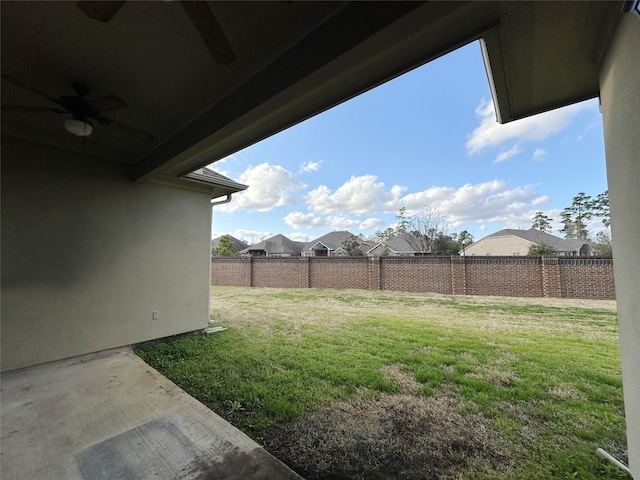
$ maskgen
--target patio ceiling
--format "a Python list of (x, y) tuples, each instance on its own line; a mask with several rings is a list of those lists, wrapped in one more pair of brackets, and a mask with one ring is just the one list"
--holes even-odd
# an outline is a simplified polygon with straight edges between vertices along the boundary
[(63, 121), (69, 114), (4, 111), (2, 118), (3, 133), (131, 164), (132, 177), (137, 180), (153, 177), (176, 178), (232, 153), (478, 38), (484, 37), (502, 122), (598, 95), (596, 67), (604, 47), (599, 43), (603, 29), (612, 27), (620, 2), (207, 2), (235, 57), (227, 66), (216, 61), (180, 2), (123, 2), (107, 23), (91, 19), (73, 2), (1, 2), (0, 6), (2, 15), (2, 72), (32, 91), (4, 78), (2, 82), (2, 105), (57, 107), (53, 102), (34, 93), (33, 88), (55, 98), (73, 94), (72, 83), (81, 83), (89, 88), (89, 101), (112, 94), (125, 101), (128, 106), (104, 113), (105, 117), (151, 134), (152, 140), (98, 124), (86, 142), (64, 131)]

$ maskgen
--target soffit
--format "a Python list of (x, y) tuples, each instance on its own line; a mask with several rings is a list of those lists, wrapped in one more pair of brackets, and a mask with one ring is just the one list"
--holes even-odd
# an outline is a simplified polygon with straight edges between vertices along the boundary
[(619, 16), (623, 2), (530, 2), (502, 16), (496, 29), (486, 36), (485, 62), (489, 62), (495, 88), (494, 99), (498, 105), (497, 111), (501, 122), (507, 122), (598, 96), (599, 92), (598, 70), (607, 42)]
[[(112, 93), (126, 101), (129, 106), (104, 115), (152, 134), (155, 140), (144, 140), (103, 127), (85, 141), (64, 132), (59, 115), (3, 112), (2, 129), (4, 133), (132, 164), (132, 177), (145, 180), (157, 176), (177, 178), (318, 113), (476, 39), (486, 37), (493, 82), (503, 86), (496, 96), (504, 122), (597, 95), (597, 63), (607, 28), (613, 28), (620, 3), (611, 2), (207, 2), (221, 26), (237, 58), (230, 66), (216, 64), (179, 2), (127, 2), (107, 24), (87, 18), (72, 2), (2, 2), (2, 71), (55, 97), (70, 94), (70, 84), (80, 82), (90, 88), (89, 100)], [(51, 106), (50, 102), (2, 80), (2, 104)]]

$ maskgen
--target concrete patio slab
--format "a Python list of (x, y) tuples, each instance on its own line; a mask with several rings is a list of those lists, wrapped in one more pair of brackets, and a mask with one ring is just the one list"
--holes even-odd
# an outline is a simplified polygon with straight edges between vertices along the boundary
[(219, 417), (137, 357), (130, 349), (124, 348), (7, 372), (1, 376), (1, 458), (0, 477), (4, 480), (31, 478), (37, 479), (296, 479), (300, 477), (244, 434)]

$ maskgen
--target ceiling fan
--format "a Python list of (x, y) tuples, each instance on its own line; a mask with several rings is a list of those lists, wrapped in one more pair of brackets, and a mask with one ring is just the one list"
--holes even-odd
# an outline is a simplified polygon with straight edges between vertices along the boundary
[(62, 108), (50, 107), (14, 105), (2, 105), (1, 110), (7, 112), (53, 113), (60, 114), (71, 114), (72, 118), (65, 120), (64, 127), (72, 134), (83, 137), (89, 136), (93, 131), (93, 121), (103, 125), (146, 140), (153, 140), (153, 136), (140, 130), (109, 118), (102, 116), (102, 112), (106, 112), (124, 108), (128, 106), (123, 100), (113, 95), (109, 95), (98, 98), (90, 102), (84, 98), (90, 92), (86, 86), (79, 84), (73, 84), (72, 87), (76, 95), (67, 95), (56, 98), (31, 86), (26, 85), (3, 72), (2, 79), (42, 97), (56, 104)]
[[(217, 63), (223, 65), (230, 65), (236, 58), (234, 53), (221, 27), (206, 1), (191, 1), (183, 0), (181, 2), (182, 6), (198, 31), (211, 54)], [(76, 2), (76, 6), (87, 16), (92, 19), (107, 23), (115, 16), (125, 3), (123, 0), (115, 1), (99, 1), (81, 0)]]

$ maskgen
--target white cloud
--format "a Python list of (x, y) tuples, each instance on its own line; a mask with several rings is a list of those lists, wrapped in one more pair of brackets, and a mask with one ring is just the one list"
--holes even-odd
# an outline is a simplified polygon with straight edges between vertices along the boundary
[(353, 228), (359, 226), (360, 221), (355, 219), (350, 218), (344, 215), (331, 215), (326, 218), (327, 225), (333, 230), (345, 230)]
[(314, 162), (309, 161), (304, 163), (300, 165), (300, 170), (303, 172), (315, 172), (319, 170), (322, 163), (322, 161)]
[(419, 192), (407, 195), (399, 200), (400, 204), (407, 207), (407, 214), (412, 215), (418, 213), (426, 207), (437, 211), (446, 216), (454, 228), (471, 221), (484, 222), (503, 222), (509, 225), (516, 226), (529, 222), (530, 211), (536, 206), (548, 201), (548, 197), (537, 194), (531, 184), (509, 189), (506, 183), (498, 180), (475, 184), (467, 184), (459, 188), (447, 187), (435, 187)]
[(291, 233), (284, 235), (286, 236), (290, 239), (295, 241), (302, 242), (308, 242), (317, 237), (299, 232), (293, 232), (295, 233)]
[(284, 217), (284, 221), (290, 226), (295, 229), (300, 229), (321, 228), (326, 227), (326, 223), (325, 219), (312, 213), (307, 214), (300, 212), (291, 212)]
[(548, 154), (548, 152), (540, 147), (537, 147), (533, 153), (533, 159), (537, 160), (542, 158)]
[(249, 186), (248, 190), (234, 195), (231, 203), (219, 206), (218, 210), (230, 212), (240, 209), (248, 209), (258, 211), (268, 211), (280, 206), (294, 203), (292, 193), (306, 186), (297, 181), (292, 173), (280, 166), (266, 163), (255, 166), (250, 166), (239, 176), (238, 181)]
[[(307, 202), (312, 213), (295, 212), (288, 215), (284, 220), (295, 229), (320, 228), (348, 229), (357, 226), (360, 230), (377, 229), (385, 224), (373, 216), (363, 221), (353, 219), (348, 215), (395, 213), (402, 207), (406, 208), (408, 216), (418, 214), (426, 208), (434, 210), (447, 217), (454, 228), (472, 221), (483, 222), (501, 222), (513, 227), (528, 227), (533, 211), (548, 201), (548, 197), (538, 194), (532, 185), (519, 186), (510, 188), (504, 181), (496, 180), (475, 184), (467, 184), (458, 188), (442, 186), (428, 188), (422, 191), (405, 194), (407, 188), (398, 185), (388, 188), (374, 176), (351, 177), (345, 184), (332, 191), (326, 186), (318, 187), (307, 196)], [(323, 213), (336, 215), (322, 216)]]
[(345, 183), (333, 192), (327, 187), (322, 185), (307, 194), (306, 200), (312, 210), (323, 212), (345, 212), (359, 214), (382, 211), (393, 211), (397, 209), (395, 202), (406, 187), (395, 185), (387, 190), (383, 182), (378, 182), (376, 176), (372, 175), (353, 176)]
[(344, 230), (356, 227), (359, 227), (362, 222), (359, 220), (351, 218), (345, 215), (336, 215), (320, 216), (313, 213), (291, 212), (284, 219), (285, 223), (286, 223), (293, 228), (298, 229), (325, 228), (329, 228), (333, 230)]
[[(475, 184), (467, 184), (458, 188), (450, 187), (432, 187), (422, 191), (405, 194), (407, 187), (396, 185), (388, 188), (373, 175), (352, 178), (332, 192), (327, 186), (318, 187), (307, 195), (308, 206), (313, 213), (294, 212), (286, 216), (285, 221), (294, 228), (348, 228), (358, 225), (360, 229), (380, 228), (384, 225), (373, 217), (364, 221), (358, 221), (345, 216), (351, 214), (359, 215), (363, 214), (396, 213), (401, 207), (405, 207), (408, 215), (418, 214), (426, 208), (437, 211), (448, 218), (455, 227), (471, 221), (488, 222), (502, 222), (515, 226), (520, 226), (529, 222), (533, 210), (549, 200), (546, 196), (537, 194), (533, 185), (528, 185), (510, 188), (504, 181), (496, 180)], [(337, 213), (339, 216), (322, 216), (322, 213)]]
[(359, 228), (361, 230), (371, 230), (378, 229), (386, 224), (385, 223), (384, 221), (378, 218), (368, 218), (360, 223)]
[(497, 158), (493, 161), (493, 165), (494, 164), (500, 163), (516, 155), (521, 151), (520, 147), (517, 144), (508, 150), (505, 150), (501, 151)]
[(243, 229), (238, 229), (230, 234), (236, 238), (242, 239), (250, 244), (258, 243), (265, 239), (269, 238), (275, 235), (275, 233), (268, 231), (258, 231)]
[(335, 230), (340, 230), (357, 229), (358, 231), (375, 229), (382, 226), (386, 223), (380, 219), (374, 218), (368, 218), (363, 221), (346, 215), (333, 215), (321, 216), (314, 213), (291, 212), (283, 219), (291, 228), (300, 229), (325, 228)]
[(582, 102), (504, 124), (496, 123), (493, 102), (482, 99), (476, 111), (480, 124), (468, 137), (466, 144), (468, 154), (472, 155), (491, 147), (495, 147), (508, 141), (516, 140), (517, 142), (540, 141), (561, 131), (566, 128), (580, 111), (592, 108), (593, 101)]

